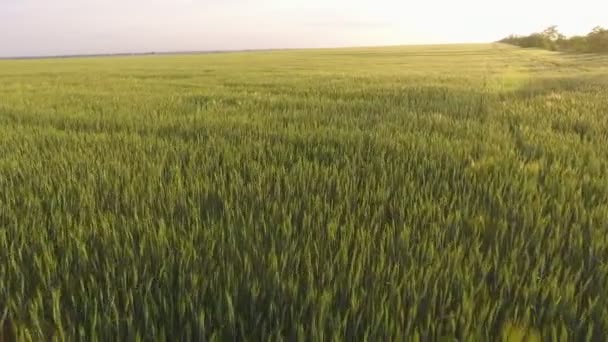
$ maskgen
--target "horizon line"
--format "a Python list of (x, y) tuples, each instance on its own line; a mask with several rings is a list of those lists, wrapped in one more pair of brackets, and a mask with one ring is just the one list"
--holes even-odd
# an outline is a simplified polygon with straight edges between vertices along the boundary
[(4, 56), (0, 56), (0, 60), (30, 60), (53, 59), (69, 59), (86, 58), (109, 57), (127, 57), (165, 55), (198, 55), (211, 54), (234, 53), (261, 52), (286, 51), (309, 50), (323, 50), (338, 49), (361, 48), (372, 48), (409, 46), (413, 47), (418, 46), (458, 45), (477, 44), (493, 44), (499, 42), (462, 42), (458, 43), (439, 43), (417, 44), (393, 44), (371, 45), (360, 45), (317, 47), (274, 48), (244, 49), (194, 50), (157, 51), (137, 52), (119, 52), (95, 53), (43, 55)]

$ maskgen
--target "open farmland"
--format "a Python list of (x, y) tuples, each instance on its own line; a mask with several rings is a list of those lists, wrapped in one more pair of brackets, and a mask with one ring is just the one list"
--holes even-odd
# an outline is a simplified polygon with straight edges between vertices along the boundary
[(527, 334), (531, 338), (604, 341), (608, 335), (608, 56), (562, 54), (494, 44), (259, 52), (198, 55), (0, 61), (0, 315), (19, 340), (73, 339), (90, 340), (244, 340), (331, 340), (432, 340), (442, 337), (481, 341)]

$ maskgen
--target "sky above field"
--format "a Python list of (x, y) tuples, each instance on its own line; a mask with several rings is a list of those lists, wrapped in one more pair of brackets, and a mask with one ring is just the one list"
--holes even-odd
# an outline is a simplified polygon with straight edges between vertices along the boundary
[(587, 33), (596, 25), (608, 26), (608, 2), (600, 0), (513, 0), (507, 1), (485, 0), (434, 0), (416, 1), (392, 0), (92, 0), (0, 0), (0, 56), (24, 56), (166, 51), (251, 49), (445, 43), (494, 41), (511, 33), (522, 34), (540, 30), (555, 23), (566, 35)]

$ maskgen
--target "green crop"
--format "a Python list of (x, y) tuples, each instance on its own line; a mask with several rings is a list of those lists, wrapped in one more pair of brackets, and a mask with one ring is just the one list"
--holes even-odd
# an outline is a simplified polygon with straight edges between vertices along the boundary
[(12, 333), (17, 340), (371, 340), (489, 340), (506, 339), (604, 341), (608, 335), (608, 57), (527, 50), (497, 44), (260, 52), (194, 55), (0, 61), (0, 322), (0, 340)]

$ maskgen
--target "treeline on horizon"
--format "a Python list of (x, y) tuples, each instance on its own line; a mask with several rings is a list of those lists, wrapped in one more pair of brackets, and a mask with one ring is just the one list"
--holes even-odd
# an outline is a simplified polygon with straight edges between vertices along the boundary
[(499, 42), (527, 48), (540, 48), (555, 51), (573, 52), (582, 53), (608, 53), (608, 29), (598, 26), (593, 29), (590, 33), (584, 36), (577, 36), (567, 37), (558, 31), (557, 26), (551, 26), (541, 32), (533, 33), (527, 36), (511, 35), (499, 41)]

